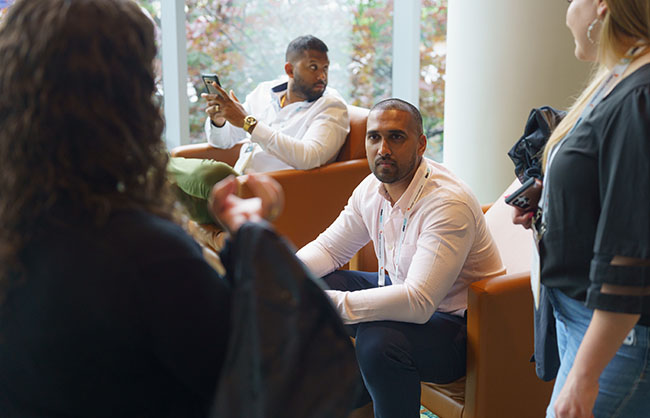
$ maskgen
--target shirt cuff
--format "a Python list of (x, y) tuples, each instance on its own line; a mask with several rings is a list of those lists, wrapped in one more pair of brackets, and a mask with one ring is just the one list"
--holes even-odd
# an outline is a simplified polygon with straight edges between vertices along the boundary
[(227, 122), (223, 122), (225, 123), (221, 126), (216, 125), (212, 119), (208, 117), (208, 121), (209, 120), (212, 127), (215, 128), (223, 128)]
[(258, 143), (261, 145), (266, 145), (269, 141), (274, 132), (272, 128), (262, 121), (258, 121), (253, 130), (251, 134), (251, 141)]

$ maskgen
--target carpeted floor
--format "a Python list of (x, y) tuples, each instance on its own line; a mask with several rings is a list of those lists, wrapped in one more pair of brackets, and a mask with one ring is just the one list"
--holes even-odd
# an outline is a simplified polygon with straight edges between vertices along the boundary
[(423, 407), (421, 407), (420, 416), (422, 418), (438, 418), (437, 415), (434, 414)]
[[(364, 418), (373, 417), (372, 405), (369, 403), (360, 408), (355, 410), (350, 414), (349, 418)], [(425, 408), (421, 406), (420, 413), (420, 418), (439, 418), (439, 417)]]

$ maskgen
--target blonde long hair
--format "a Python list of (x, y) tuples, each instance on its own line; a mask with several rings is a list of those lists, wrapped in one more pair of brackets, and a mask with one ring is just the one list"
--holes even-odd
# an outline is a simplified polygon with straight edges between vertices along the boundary
[(545, 168), (549, 153), (557, 143), (561, 141), (574, 125), (591, 98), (595, 93), (599, 85), (604, 81), (613, 65), (624, 57), (629, 48), (636, 44), (643, 45), (650, 45), (650, 0), (602, 0), (608, 5), (608, 11), (602, 21), (602, 26), (599, 43), (597, 68), (587, 86), (569, 109), (567, 115), (556, 128), (549, 139), (544, 151), (543, 162)]

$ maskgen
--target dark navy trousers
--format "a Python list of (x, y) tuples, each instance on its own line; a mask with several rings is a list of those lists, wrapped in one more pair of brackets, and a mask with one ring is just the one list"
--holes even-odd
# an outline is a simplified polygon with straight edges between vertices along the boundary
[[(375, 418), (420, 418), (420, 382), (424, 381), (443, 384), (452, 382), (465, 375), (466, 369), (466, 319), (458, 316), (437, 312), (426, 323), (420, 324), (392, 321), (377, 321), (361, 323), (347, 326), (355, 340), (356, 354), (364, 385), (367, 393), (360, 397), (358, 407), (368, 401), (367, 394), (372, 398)], [(331, 289), (353, 291), (377, 287), (377, 273), (338, 270), (324, 277), (325, 282)], [(390, 285), (390, 280), (387, 276), (386, 285)]]

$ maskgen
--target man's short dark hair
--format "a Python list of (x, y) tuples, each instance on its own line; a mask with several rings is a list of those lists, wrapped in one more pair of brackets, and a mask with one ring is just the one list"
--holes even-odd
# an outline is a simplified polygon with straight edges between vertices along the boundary
[(328, 47), (323, 41), (311, 35), (304, 35), (292, 40), (288, 45), (285, 56), (286, 61), (293, 63), (297, 60), (300, 59), (303, 53), (308, 50), (314, 50), (326, 53), (328, 52)]
[(401, 99), (395, 98), (389, 98), (381, 101), (377, 103), (371, 108), (370, 112), (377, 110), (398, 110), (410, 113), (412, 117), (414, 123), (416, 127), (417, 133), (419, 135), (423, 134), (423, 122), (422, 117), (420, 111), (416, 107), (409, 103)]

